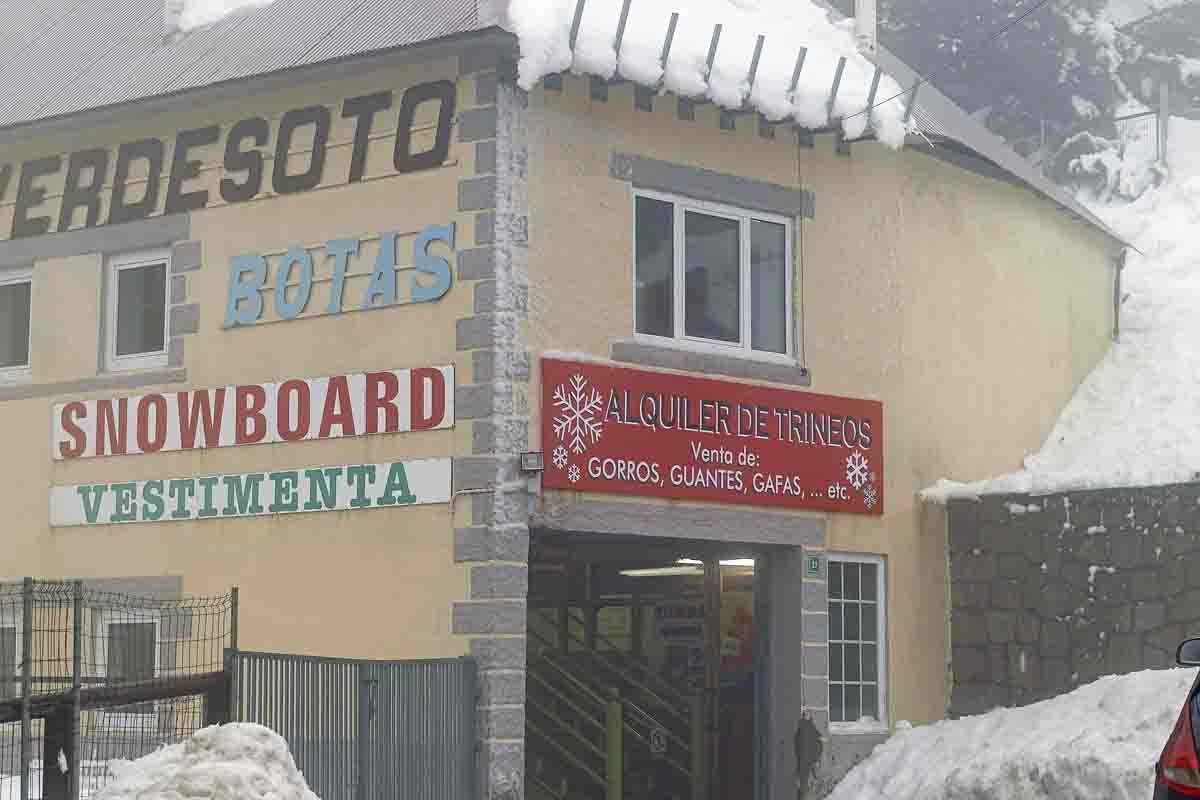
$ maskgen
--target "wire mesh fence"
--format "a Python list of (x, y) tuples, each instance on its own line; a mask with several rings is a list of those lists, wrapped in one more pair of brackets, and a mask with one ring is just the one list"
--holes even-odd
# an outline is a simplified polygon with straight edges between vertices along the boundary
[(237, 644), (237, 590), (219, 596), (173, 599), (105, 591), (81, 582), (25, 581), (0, 583), (0, 800), (76, 799), (89, 797), (108, 779), (113, 761), (133, 759), (185, 738), (209, 722), (224, 720), (228, 714), (232, 676), (226, 656)]

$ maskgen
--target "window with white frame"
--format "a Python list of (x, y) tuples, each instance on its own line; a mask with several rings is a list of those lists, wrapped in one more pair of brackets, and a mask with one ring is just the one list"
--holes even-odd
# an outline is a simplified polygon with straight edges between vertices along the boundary
[(30, 339), (32, 270), (0, 271), (0, 380), (28, 376), (30, 365)]
[(114, 370), (160, 367), (167, 364), (167, 298), (169, 255), (165, 250), (120, 256), (110, 259), (107, 292), (107, 367)]
[[(150, 680), (159, 675), (160, 621), (157, 616), (131, 616), (101, 609), (94, 611), (93, 622), (95, 629), (95, 667), (98, 675), (108, 683), (130, 684)], [(106, 724), (124, 727), (138, 727), (153, 724), (156, 708), (153, 701), (111, 709), (103, 714)]]
[(792, 359), (791, 222), (785, 217), (642, 191), (635, 196), (635, 314), (637, 335), (706, 350), (782, 360)]
[(20, 695), (19, 678), (21, 637), (19, 620), (15, 613), (8, 614), (0, 612), (0, 700), (14, 698)]
[(829, 648), (829, 689), (830, 721), (835, 728), (882, 727), (886, 725), (886, 679), (885, 586), (884, 561), (878, 556), (838, 554), (830, 555), (828, 564)]

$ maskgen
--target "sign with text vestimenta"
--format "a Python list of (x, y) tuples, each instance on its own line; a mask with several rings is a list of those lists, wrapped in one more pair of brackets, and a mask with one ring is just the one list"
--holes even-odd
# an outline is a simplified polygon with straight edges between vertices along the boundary
[(52, 527), (200, 520), (205, 519), (384, 508), (449, 502), (451, 483), (451, 458), (439, 458), (376, 464), (359, 464), (181, 478), (175, 478), (51, 487), (50, 518)]
[(882, 403), (586, 362), (542, 359), (542, 444), (547, 463), (542, 483), (546, 488), (689, 499), (826, 511), (883, 514), (883, 452)]
[(52, 417), (52, 455), (59, 460), (335, 438), (450, 428), (454, 425), (454, 374), (452, 365), (394, 370), (170, 392), (154, 392), (136, 396), (60, 403), (54, 406)]

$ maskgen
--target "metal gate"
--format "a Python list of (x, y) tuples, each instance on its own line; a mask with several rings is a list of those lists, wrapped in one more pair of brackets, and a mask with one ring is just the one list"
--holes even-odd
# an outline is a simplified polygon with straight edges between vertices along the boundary
[(277, 731), (288, 743), (310, 787), (323, 800), (476, 800), (475, 742), (476, 672), (474, 663), (468, 658), (413, 661), (369, 661), (255, 652), (232, 653), (235, 665), (235, 719), (263, 724)]

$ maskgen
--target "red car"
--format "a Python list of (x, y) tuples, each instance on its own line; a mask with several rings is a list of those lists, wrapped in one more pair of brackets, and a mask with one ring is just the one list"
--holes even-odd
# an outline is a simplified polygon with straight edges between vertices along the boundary
[[(1156, 765), (1156, 780), (1153, 800), (1182, 800), (1188, 798), (1200, 798), (1200, 752), (1197, 747), (1197, 736), (1200, 732), (1200, 675), (1191, 689), (1173, 730)], [(1200, 638), (1192, 638), (1181, 643), (1177, 651), (1176, 662), (1182, 666), (1200, 667)]]

